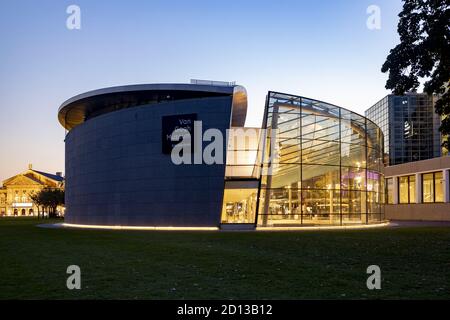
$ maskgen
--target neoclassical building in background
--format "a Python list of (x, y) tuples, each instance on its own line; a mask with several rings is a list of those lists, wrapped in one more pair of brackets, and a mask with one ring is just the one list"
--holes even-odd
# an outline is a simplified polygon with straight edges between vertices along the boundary
[(7, 179), (3, 181), (3, 185), (0, 189), (0, 216), (33, 216), (37, 215), (38, 211), (37, 207), (32, 202), (30, 198), (31, 194), (36, 193), (45, 188), (64, 188), (64, 179), (61, 173), (52, 174), (40, 171), (34, 170), (30, 163), (28, 170)]
[[(197, 227), (223, 227), (239, 224), (250, 228), (328, 225), (357, 225), (377, 223), (384, 220), (383, 135), (379, 127), (363, 116), (331, 104), (299, 96), (268, 91), (262, 127), (256, 128), (244, 128), (247, 111), (247, 94), (244, 88), (233, 83), (194, 81), (190, 84), (151, 84), (122, 86), (91, 91), (71, 98), (62, 104), (58, 113), (59, 121), (66, 130), (66, 211), (65, 218), (67, 224), (113, 226)], [(173, 164), (170, 153), (175, 143), (170, 139), (173, 129), (182, 128), (192, 133), (193, 139), (211, 129), (219, 130), (226, 139), (222, 147), (226, 159), (225, 163), (181, 165)], [(233, 144), (234, 139), (249, 131), (253, 132), (244, 145)], [(194, 121), (202, 121), (202, 131), (195, 132)], [(202, 148), (208, 145), (204, 140)]]

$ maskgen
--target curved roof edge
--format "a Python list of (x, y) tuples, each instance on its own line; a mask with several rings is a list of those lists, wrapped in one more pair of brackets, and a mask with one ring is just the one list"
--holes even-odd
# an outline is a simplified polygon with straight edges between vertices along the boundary
[(338, 106), (338, 105), (327, 102), (320, 100), (307, 97), (278, 91), (268, 91), (268, 94), (272, 93), (274, 94), (278, 94), (282, 95), (291, 96), (298, 98), (305, 99), (313, 101), (331, 106), (336, 108), (341, 109), (359, 116), (362, 117), (374, 125), (378, 128), (381, 129), (376, 123), (364, 115), (345, 107)]
[[(89, 91), (72, 97), (62, 103), (58, 110), (58, 119), (62, 126), (68, 130), (84, 122), (87, 110), (84, 102), (88, 100), (93, 99), (98, 96), (105, 96), (119, 94), (133, 93), (159, 91), (174, 91), (195, 92), (199, 93), (204, 92), (213, 95), (228, 95), (233, 96), (233, 116), (232, 123), (243, 126), (245, 122), (247, 107), (247, 96), (245, 88), (239, 85), (228, 86), (220, 85), (194, 84), (180, 83), (158, 83), (154, 84), (138, 84), (118, 86), (103, 88)], [(68, 120), (69, 111), (72, 115), (73, 119)]]

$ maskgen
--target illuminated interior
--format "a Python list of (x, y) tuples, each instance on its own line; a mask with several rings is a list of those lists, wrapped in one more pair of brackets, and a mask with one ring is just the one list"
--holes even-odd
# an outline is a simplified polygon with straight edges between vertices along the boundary
[(264, 121), (267, 134), (262, 171), (257, 226), (276, 226), (340, 225), (376, 223), (384, 219), (382, 204), (384, 200), (382, 145), (383, 137), (380, 129), (369, 120), (353, 112), (325, 103), (301, 97), (270, 92)]
[(221, 223), (252, 223), (260, 227), (285, 227), (335, 225), (339, 226), (378, 223), (384, 220), (383, 205), (384, 201), (383, 166), (383, 136), (379, 127), (360, 115), (333, 105), (301, 97), (269, 92), (264, 120), (263, 130), (251, 136), (246, 128), (234, 128), (230, 131), (228, 144), (225, 188), (221, 219)]
[(226, 171), (224, 196), (221, 215), (221, 223), (254, 224), (256, 212), (259, 181), (260, 165), (260, 161), (262, 153), (262, 149), (260, 148), (261, 132), (261, 128), (250, 128), (234, 127), (229, 130), (228, 137)]
[(257, 195), (258, 191), (257, 188), (243, 188), (238, 185), (234, 188), (230, 185), (226, 185), (224, 194), (224, 198), (221, 219), (221, 223), (254, 223), (255, 219), (255, 215), (257, 202)]

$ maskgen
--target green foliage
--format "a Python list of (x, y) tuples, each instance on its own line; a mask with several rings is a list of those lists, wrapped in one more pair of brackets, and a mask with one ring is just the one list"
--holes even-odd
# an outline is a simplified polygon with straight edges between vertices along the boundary
[[(398, 31), (401, 43), (391, 50), (380, 71), (390, 73), (385, 87), (400, 95), (408, 91), (416, 91), (420, 84), (421, 79), (425, 80), (424, 85), (424, 91), (428, 94), (439, 94), (440, 98), (436, 103), (435, 108), (436, 112), (443, 117), (440, 130), (443, 135), (450, 135), (450, 94), (449, 90), (450, 70), (450, 0), (404, 0), (403, 10), (399, 15)], [(449, 149), (449, 141), (444, 141), (443, 146)]]
[(60, 189), (45, 188), (40, 191), (36, 193), (31, 194), (30, 197), (34, 204), (39, 207), (47, 208), (50, 212), (50, 216), (56, 216), (56, 208), (61, 205), (64, 205), (64, 191)]

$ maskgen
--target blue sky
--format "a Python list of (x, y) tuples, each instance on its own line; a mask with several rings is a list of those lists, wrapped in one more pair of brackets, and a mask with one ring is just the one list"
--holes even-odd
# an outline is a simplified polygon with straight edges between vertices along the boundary
[[(64, 130), (57, 121), (57, 109), (62, 102), (74, 95), (90, 90), (123, 84), (169, 82), (189, 82), (190, 78), (234, 81), (246, 87), (249, 97), (248, 126), (260, 126), (266, 92), (271, 90), (297, 94), (333, 103), (361, 113), (389, 92), (384, 89), (386, 76), (379, 71), (390, 49), (398, 43), (396, 27), (402, 4), (400, 0), (372, 0), (272, 1), (258, 0), (224, 1), (204, 0), (192, 1), (150, 0), (142, 1), (42, 0), (38, 1), (2, 0), (0, 4), (0, 181), (26, 169), (29, 162), (37, 169), (51, 172), (64, 171)], [(81, 30), (66, 29), (67, 8), (72, 3), (81, 8)], [(369, 16), (365, 11), (370, 4), (381, 8), (381, 30), (369, 30), (365, 23)]]

